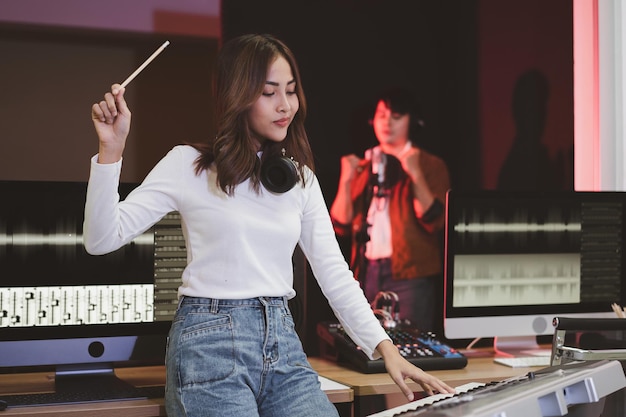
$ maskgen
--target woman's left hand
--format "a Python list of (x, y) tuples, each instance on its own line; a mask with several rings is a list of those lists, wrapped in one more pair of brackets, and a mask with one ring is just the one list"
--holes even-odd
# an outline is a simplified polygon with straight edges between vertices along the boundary
[(390, 340), (385, 340), (378, 345), (377, 349), (384, 359), (386, 370), (393, 380), (398, 386), (409, 401), (414, 401), (414, 395), (411, 389), (407, 384), (405, 380), (408, 378), (419, 384), (428, 395), (439, 393), (445, 394), (447, 393), (454, 394), (456, 391), (444, 382), (419, 368), (409, 362), (400, 355), (396, 346), (392, 344)]

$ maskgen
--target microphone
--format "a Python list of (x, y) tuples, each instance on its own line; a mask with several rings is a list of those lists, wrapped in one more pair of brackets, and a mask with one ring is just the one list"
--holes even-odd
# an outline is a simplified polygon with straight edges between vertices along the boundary
[(387, 162), (387, 155), (382, 151), (380, 147), (376, 147), (372, 149), (372, 170), (374, 190), (376, 196), (380, 197), (384, 195), (385, 187), (385, 174)]

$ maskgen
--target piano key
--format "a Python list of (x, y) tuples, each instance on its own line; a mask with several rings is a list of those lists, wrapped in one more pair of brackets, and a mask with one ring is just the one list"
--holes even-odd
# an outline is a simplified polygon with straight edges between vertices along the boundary
[(457, 387), (455, 387), (457, 394), (435, 394), (412, 402), (370, 415), (367, 417), (392, 417), (410, 411), (414, 411), (421, 407), (433, 404), (438, 401), (456, 396), (467, 392), (471, 390), (485, 386), (487, 384), (475, 382), (471, 382)]

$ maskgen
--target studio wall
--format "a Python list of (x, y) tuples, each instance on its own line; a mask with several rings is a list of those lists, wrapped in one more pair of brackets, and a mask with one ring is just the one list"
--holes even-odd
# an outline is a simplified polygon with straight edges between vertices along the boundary
[(0, 180), (33, 180), (86, 181), (89, 173), (89, 160), (98, 150), (98, 143), (90, 116), (91, 105), (101, 100), (113, 83), (122, 81), (130, 74), (167, 39), (172, 43), (128, 85), (126, 96), (134, 119), (124, 156), (122, 182), (140, 182), (154, 164), (173, 146), (179, 143), (200, 141), (216, 129), (211, 98), (213, 67), (218, 45), (216, 39), (115, 32), (108, 32), (21, 25), (1, 25), (0, 30), (0, 53), (3, 58), (0, 91), (5, 100), (0, 101)]

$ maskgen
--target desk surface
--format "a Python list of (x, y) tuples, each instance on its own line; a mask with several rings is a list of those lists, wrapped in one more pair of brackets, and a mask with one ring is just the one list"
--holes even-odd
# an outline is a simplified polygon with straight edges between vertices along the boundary
[[(315, 370), (320, 374), (323, 385), (328, 396), (334, 403), (351, 402), (355, 396), (398, 393), (399, 389), (386, 373), (374, 374), (364, 374), (328, 360), (313, 357), (308, 359)], [(140, 400), (34, 407), (10, 408), (0, 413), (0, 417), (44, 415), (49, 417), (96, 416), (134, 417), (145, 416), (165, 416), (164, 399), (153, 399), (151, 400)], [(481, 357), (469, 357), (467, 366), (461, 369), (434, 371), (428, 371), (452, 386), (458, 386), (470, 382), (488, 382), (502, 380), (513, 376), (522, 375), (536, 368), (512, 368), (494, 363), (491, 355)], [(48, 392), (53, 389), (54, 379), (50, 372), (22, 374), (8, 374), (0, 375), (0, 394), (6, 394), (30, 392)], [(161, 366), (141, 368), (122, 368), (115, 370), (118, 377), (136, 386), (165, 384), (165, 369)], [(416, 393), (422, 390), (418, 384), (410, 381), (409, 385)], [(329, 383), (325, 378), (343, 385)]]
[[(373, 374), (364, 374), (346, 367), (339, 365), (333, 361), (320, 358), (309, 358), (311, 365), (322, 376), (353, 388), (355, 396), (361, 396), (398, 393), (399, 389), (387, 373)], [(486, 382), (500, 381), (514, 376), (523, 375), (538, 368), (513, 368), (494, 363), (492, 356), (486, 354), (476, 357), (469, 357), (467, 366), (462, 369), (432, 371), (428, 372), (444, 381), (449, 385), (455, 387), (471, 382)], [(416, 392), (422, 392), (422, 387), (411, 381), (408, 385)]]
[[(10, 408), (0, 413), (0, 417), (19, 416), (31, 416), (44, 415), (48, 417), (69, 417), (116, 416), (133, 417), (166, 416), (163, 398), (158, 399), (99, 402), (80, 404)], [(0, 374), (0, 394), (51, 392), (54, 390), (54, 374), (50, 372), (36, 372), (20, 374)], [(116, 375), (122, 379), (136, 386), (164, 385), (165, 381), (165, 371), (163, 366), (153, 366), (155, 367), (131, 368), (121, 368), (116, 370)]]
[[(159, 399), (100, 402), (80, 404), (10, 408), (0, 413), (0, 417), (44, 415), (48, 417), (71, 417), (75, 416), (88, 417), (94, 416), (131, 417), (165, 416), (164, 398)], [(0, 374), (0, 395), (5, 394), (48, 392), (54, 391), (54, 375), (50, 372), (36, 372), (20, 374)], [(163, 366), (154, 366), (139, 368), (120, 368), (115, 371), (118, 377), (136, 386), (165, 385), (165, 370)], [(354, 398), (353, 389), (331, 379), (320, 376), (322, 388), (333, 403), (351, 403)]]

